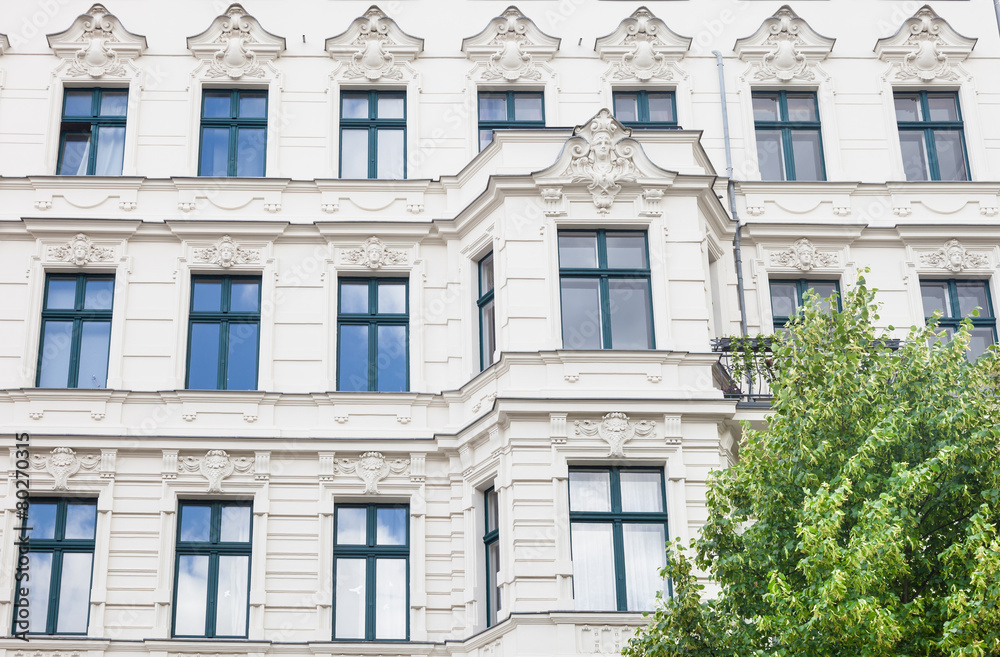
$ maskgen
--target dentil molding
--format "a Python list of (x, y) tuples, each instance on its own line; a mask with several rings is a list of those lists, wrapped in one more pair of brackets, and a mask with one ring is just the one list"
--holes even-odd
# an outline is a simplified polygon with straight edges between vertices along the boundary
[(125, 64), (140, 56), (147, 46), (145, 36), (133, 34), (124, 28), (121, 22), (101, 4), (94, 4), (86, 14), (78, 16), (71, 26), (62, 32), (47, 35), (48, 46), (67, 63), (65, 74), (71, 77), (87, 77), (94, 79), (109, 77), (124, 77), (128, 75)]
[(499, 16), (491, 20), (485, 29), (477, 35), (463, 39), (462, 51), (469, 58), (482, 66), (481, 79), (485, 81), (497, 80), (510, 82), (522, 80), (539, 81), (543, 75), (537, 64), (550, 60), (559, 48), (561, 40), (544, 33), (515, 6), (510, 6)]
[(894, 66), (895, 70), (893, 78), (898, 81), (910, 81), (921, 83), (936, 81), (954, 81), (960, 78), (958, 67), (971, 53), (978, 39), (962, 36), (926, 4), (910, 18), (906, 19), (899, 30), (894, 35), (877, 40), (875, 51), (878, 57)]
[(641, 7), (621, 22), (614, 32), (597, 39), (595, 48), (602, 60), (611, 64), (611, 78), (618, 80), (637, 80), (643, 82), (654, 80), (670, 81), (675, 77), (674, 65), (685, 56), (693, 39), (676, 34), (660, 19), (656, 17), (645, 7)]
[(786, 4), (763, 22), (756, 32), (749, 36), (737, 40), (734, 49), (740, 59), (751, 64), (753, 68), (752, 78), (758, 81), (776, 81), (784, 83), (794, 81), (810, 81), (815, 79), (814, 65), (826, 58), (832, 50), (836, 40), (821, 35), (814, 30)]
[(223, 15), (218, 16), (203, 33), (187, 38), (188, 49), (206, 64), (205, 75), (210, 78), (226, 78), (234, 80), (265, 77), (265, 71), (261, 64), (268, 64), (285, 50), (285, 39), (267, 32), (253, 16), (248, 15), (240, 4), (231, 4)]
[(423, 49), (423, 39), (414, 37), (403, 32), (393, 19), (389, 18), (379, 7), (373, 5), (362, 16), (355, 19), (345, 32), (326, 40), (325, 47), (330, 56), (342, 64), (336, 75), (347, 80), (401, 80), (404, 76), (403, 65), (415, 59)]

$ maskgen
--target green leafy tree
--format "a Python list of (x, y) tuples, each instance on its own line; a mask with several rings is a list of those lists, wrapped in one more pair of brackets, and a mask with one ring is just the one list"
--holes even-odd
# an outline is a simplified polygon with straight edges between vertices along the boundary
[[(773, 412), (765, 430), (744, 429), (738, 464), (711, 477), (707, 497), (708, 519), (698, 539), (686, 547), (672, 543), (663, 575), (673, 579), (674, 597), (663, 602), (623, 652), (626, 656), (745, 657), (767, 655), (786, 657), (859, 657), (1000, 656), (1000, 357), (995, 349), (971, 364), (966, 357), (970, 326), (965, 324), (952, 341), (938, 339), (933, 328), (913, 327), (899, 349), (876, 334), (874, 293), (861, 277), (838, 311), (825, 311), (815, 297), (808, 300), (785, 337), (773, 344)], [(694, 574), (698, 570), (709, 574), (714, 591), (709, 596)]]

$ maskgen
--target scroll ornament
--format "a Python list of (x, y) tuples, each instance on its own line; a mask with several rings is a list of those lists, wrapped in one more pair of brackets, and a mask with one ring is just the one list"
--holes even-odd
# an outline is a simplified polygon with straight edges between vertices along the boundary
[(636, 436), (644, 437), (650, 434), (655, 427), (654, 423), (645, 420), (634, 422), (623, 412), (613, 412), (605, 415), (600, 423), (588, 420), (575, 422), (575, 431), (577, 435), (591, 436), (598, 435), (610, 445), (609, 457), (624, 457), (624, 444)]
[(254, 466), (254, 459), (246, 457), (233, 458), (223, 450), (209, 450), (203, 458), (191, 457), (185, 457), (179, 458), (177, 464), (179, 472), (198, 472), (207, 479), (209, 484), (207, 492), (223, 492), (222, 485), (223, 480), (230, 476), (236, 471), (243, 473), (249, 472)]
[(31, 455), (30, 460), (32, 467), (38, 470), (44, 470), (54, 477), (53, 490), (68, 490), (68, 478), (83, 469), (91, 470), (97, 467), (101, 460), (100, 456), (78, 456), (70, 447), (56, 447), (47, 455)]
[(364, 494), (379, 494), (378, 483), (386, 478), (390, 473), (400, 475), (408, 472), (410, 464), (410, 459), (398, 459), (388, 460), (379, 452), (372, 451), (361, 454), (358, 459), (336, 459), (334, 463), (334, 474), (356, 474), (365, 483)]

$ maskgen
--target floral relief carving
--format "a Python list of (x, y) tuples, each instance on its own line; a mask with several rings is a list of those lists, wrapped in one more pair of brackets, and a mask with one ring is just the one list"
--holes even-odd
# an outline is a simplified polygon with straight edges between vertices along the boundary
[(587, 124), (575, 128), (574, 135), (584, 139), (570, 145), (571, 161), (565, 173), (572, 176), (573, 182), (586, 181), (599, 214), (607, 214), (621, 188), (620, 181), (636, 181), (636, 168), (633, 158), (636, 146), (620, 142), (630, 136), (632, 130), (623, 126), (612, 116), (610, 111), (604, 108)]
[(613, 412), (605, 415), (600, 423), (589, 420), (577, 421), (574, 424), (576, 435), (591, 436), (598, 435), (610, 445), (609, 457), (624, 457), (624, 444), (636, 436), (644, 437), (650, 434), (655, 427), (654, 423), (645, 420), (632, 422), (624, 412)]
[(247, 14), (240, 4), (231, 4), (223, 14), (217, 17), (206, 31), (196, 36), (188, 38), (188, 48), (207, 63), (206, 76), (210, 78), (223, 78), (236, 79), (265, 77), (265, 71), (261, 64), (274, 58), (286, 47), (284, 39), (266, 32), (255, 18)]
[(237, 245), (227, 234), (212, 246), (203, 248), (195, 248), (193, 252), (195, 260), (212, 264), (227, 269), (235, 265), (241, 265), (257, 263), (261, 258), (261, 250), (244, 248)]
[(423, 48), (423, 40), (406, 34), (378, 7), (373, 5), (343, 33), (326, 41), (326, 50), (335, 58), (346, 63), (340, 75), (347, 79), (364, 79), (375, 81), (382, 79), (399, 80), (405, 76), (399, 63), (412, 60)]
[(178, 457), (177, 462), (178, 472), (198, 472), (208, 480), (208, 487), (207, 492), (223, 492), (222, 482), (236, 471), (243, 473), (249, 473), (254, 467), (255, 459), (244, 457), (233, 458), (223, 450), (209, 450), (203, 458), (191, 457)]
[(69, 447), (56, 447), (47, 455), (30, 455), (30, 461), (34, 469), (47, 471), (54, 479), (53, 490), (66, 490), (68, 486), (68, 478), (83, 469), (90, 470), (96, 469), (101, 464), (101, 457), (96, 455), (84, 456), (79, 456)]
[(101, 4), (94, 4), (86, 14), (79, 16), (67, 30), (47, 37), (49, 45), (59, 56), (67, 60), (66, 75), (73, 77), (90, 77), (96, 79), (104, 77), (125, 77), (127, 73), (124, 63), (140, 55), (146, 47), (145, 37), (133, 34), (124, 29), (120, 21)]
[(881, 59), (895, 63), (897, 67), (894, 78), (899, 81), (912, 80), (922, 82), (959, 80), (957, 64), (966, 59), (974, 47), (977, 40), (966, 37), (958, 33), (926, 4), (910, 18), (906, 20), (896, 34), (879, 40), (875, 49)]
[(940, 248), (930, 253), (920, 254), (920, 261), (923, 266), (945, 269), (957, 274), (968, 268), (984, 268), (989, 266), (989, 260), (987, 254), (969, 252), (960, 241), (954, 239), (948, 241)]
[(835, 41), (817, 33), (786, 4), (763, 22), (761, 26), (753, 35), (737, 40), (735, 49), (740, 58), (753, 63), (755, 67), (753, 78), (760, 81), (771, 80), (789, 82), (795, 80), (806, 81), (815, 80), (814, 64), (823, 59), (831, 52)]
[(377, 269), (387, 265), (405, 265), (407, 260), (405, 251), (389, 249), (383, 241), (376, 236), (372, 236), (363, 243), (360, 248), (346, 251), (343, 255), (343, 262), (364, 265), (371, 269)]
[(96, 246), (89, 237), (81, 233), (76, 236), (63, 246), (49, 247), (48, 251), (49, 259), (61, 262), (68, 262), (80, 267), (96, 262), (112, 261), (114, 257), (114, 248)]
[(596, 47), (603, 59), (612, 62), (611, 76), (618, 80), (635, 79), (642, 81), (675, 79), (671, 65), (685, 55), (690, 46), (692, 40), (673, 33), (661, 19), (657, 18), (645, 7), (640, 7), (629, 17), (623, 20), (614, 32), (597, 40)]
[(771, 253), (771, 264), (784, 267), (793, 267), (805, 271), (809, 271), (816, 267), (833, 267), (838, 265), (839, 261), (837, 252), (819, 252), (807, 237), (798, 240), (788, 249)]
[(382, 453), (372, 451), (361, 454), (357, 459), (335, 459), (334, 464), (334, 474), (356, 474), (365, 483), (364, 494), (379, 494), (378, 483), (388, 477), (390, 473), (400, 475), (407, 474), (410, 466), (410, 459), (399, 459), (387, 460)]
[(485, 65), (481, 79), (514, 81), (521, 80), (540, 80), (543, 74), (537, 67), (538, 62), (550, 59), (558, 48), (560, 40), (544, 34), (516, 6), (510, 6), (502, 14), (491, 21), (485, 30), (478, 35), (463, 40), (462, 49), (467, 55)]

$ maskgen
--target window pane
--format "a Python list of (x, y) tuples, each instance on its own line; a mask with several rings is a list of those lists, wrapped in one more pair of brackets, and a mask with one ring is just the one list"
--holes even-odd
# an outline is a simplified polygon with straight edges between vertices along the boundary
[(479, 121), (503, 121), (507, 119), (507, 111), (506, 94), (502, 93), (479, 93)]
[(492, 128), (488, 129), (483, 129), (479, 130), (479, 151), (483, 150), (492, 140), (493, 130)]
[(93, 113), (92, 104), (93, 92), (89, 90), (66, 90), (65, 97), (64, 116), (77, 117), (91, 117)]
[(342, 325), (340, 327), (339, 372), (338, 391), (367, 391), (369, 387), (369, 327), (365, 325)]
[(559, 264), (561, 268), (597, 268), (597, 238), (596, 233), (588, 232), (586, 233), (560, 233), (558, 238), (559, 248)]
[(403, 179), (404, 130), (395, 129), (377, 129), (377, 179)]
[(97, 151), (94, 174), (100, 176), (116, 176), (121, 175), (124, 149), (125, 128), (121, 126), (102, 126), (98, 128)]
[(928, 112), (930, 121), (958, 121), (959, 117), (957, 104), (955, 95), (949, 94), (945, 94), (941, 95), (928, 93), (927, 96)]
[(484, 368), (492, 364), (496, 348), (495, 325), (495, 308), (493, 300), (483, 305), (481, 309), (481, 334), (482, 364)]
[(377, 100), (377, 117), (381, 119), (400, 119), (404, 118), (405, 104), (403, 96), (379, 94)]
[(940, 176), (940, 180), (951, 181), (963, 181), (968, 180), (966, 164), (962, 141), (962, 132), (958, 130), (935, 130), (934, 135), (935, 146)]
[(830, 310), (830, 304), (829, 300), (831, 296), (837, 293), (837, 286), (835, 282), (810, 281), (808, 285), (819, 297), (822, 301), (820, 306), (825, 310)]
[(50, 278), (48, 282), (48, 290), (46, 304), (46, 309), (66, 309), (71, 310), (75, 308), (76, 285), (76, 279), (68, 279)]
[(817, 112), (816, 101), (814, 97), (810, 94), (804, 95), (798, 95), (788, 94), (786, 97), (788, 116), (788, 121), (818, 121), (819, 119)]
[(609, 611), (617, 609), (612, 524), (599, 523), (571, 523), (571, 534), (574, 584), (574, 594), (577, 610)]
[(406, 340), (406, 326), (379, 325), (377, 329), (377, 365), (378, 369), (377, 388), (379, 392), (398, 392), (407, 390), (406, 375), (407, 357)]
[(85, 283), (85, 293), (84, 308), (88, 310), (108, 310), (112, 309), (114, 282), (113, 280), (99, 279), (87, 279)]
[(365, 280), (363, 281), (342, 281), (340, 287), (340, 312), (347, 314), (364, 314), (368, 313), (369, 292), (369, 282)]
[(904, 122), (917, 121), (921, 120), (921, 111), (919, 94), (896, 94), (894, 98), (895, 115), (898, 122)]
[(960, 316), (964, 317), (970, 314), (975, 308), (979, 307), (979, 316), (990, 316), (990, 306), (985, 283), (977, 281), (972, 281), (966, 282), (960, 281), (956, 283), (956, 289), (959, 307)]
[(490, 624), (495, 623), (498, 611), (502, 609), (502, 602), (499, 575), (499, 552), (500, 550), (499, 541), (495, 541), (488, 546), (488, 558), (489, 562), (487, 566), (490, 579), (490, 589), (487, 594), (491, 596), (490, 615)]
[(376, 511), (376, 544), (381, 545), (407, 545), (406, 532), (407, 510), (403, 508), (379, 507)]
[(106, 321), (101, 322), (83, 321), (82, 326), (77, 383), (77, 387), (90, 389), (105, 388), (107, 381), (111, 323)]
[(260, 283), (257, 281), (232, 281), (231, 288), (230, 312), (255, 312), (259, 311), (259, 299)]
[(562, 332), (564, 348), (575, 349), (601, 349), (603, 342), (598, 279), (564, 278), (561, 283)]
[(368, 93), (344, 93), (342, 96), (342, 118), (365, 119), (369, 119), (368, 104)]
[(58, 175), (86, 175), (89, 163), (90, 132), (85, 133), (68, 133), (65, 136)]
[(498, 529), (498, 492), (494, 489), (489, 491), (485, 494), (486, 512), (487, 519), (486, 526), (486, 531), (490, 532)]
[(248, 542), (250, 538), (251, 518), (251, 507), (242, 505), (222, 505), (221, 512), (220, 541), (225, 542)]
[(214, 312), (221, 311), (222, 307), (222, 279), (204, 279), (193, 281), (193, 311), (205, 311)]
[(210, 118), (231, 118), (231, 93), (228, 91), (205, 91), (203, 97), (203, 117)]
[(640, 524), (626, 523), (622, 525), (624, 553), (627, 605), (628, 611), (652, 611), (655, 603), (655, 592), (663, 590), (663, 580), (658, 576), (658, 572), (665, 564), (665, 543), (664, 526), (660, 524)]
[(479, 264), (480, 278), (480, 293), (481, 297), (485, 293), (494, 289), (494, 278), (493, 255), (491, 254), (481, 260)]
[(756, 135), (758, 154), (758, 165), (763, 181), (780, 181), (785, 179), (785, 168), (781, 134), (781, 130), (757, 130)]
[(941, 311), (943, 317), (948, 317), (952, 314), (947, 282), (921, 282), (921, 290), (924, 313), (925, 317), (930, 317), (935, 311)]
[(210, 538), (211, 507), (206, 505), (181, 505), (180, 542), (208, 542)]
[(366, 578), (366, 559), (351, 559), (341, 558), (336, 560), (335, 576), (336, 582), (336, 619), (334, 636), (338, 639), (365, 639)]
[(971, 360), (975, 360), (985, 352), (994, 342), (994, 334), (992, 328), (980, 327), (972, 329), (970, 337), (970, 352), (968, 355)]
[(96, 518), (96, 505), (89, 503), (71, 503), (67, 505), (67, 513), (64, 537), (67, 539), (93, 539), (95, 536)]
[(337, 517), (336, 544), (365, 545), (367, 541), (367, 512), (366, 508), (346, 507), (338, 507), (336, 511)]
[(752, 99), (754, 121), (777, 121), (780, 119), (779, 108), (779, 98), (778, 94), (753, 94)]
[(661, 476), (659, 472), (648, 472), (620, 471), (622, 512), (663, 512), (663, 496), (661, 486)]
[(343, 129), (341, 133), (341, 179), (367, 179), (369, 176), (368, 129)]
[(613, 97), (614, 109), (614, 116), (621, 122), (634, 122), (638, 121), (637, 101), (637, 94), (633, 93), (615, 93)]
[(407, 285), (403, 282), (386, 282), (378, 281), (377, 298), (377, 312), (380, 314), (406, 314), (406, 291)]
[(588, 511), (611, 512), (610, 489), (610, 471), (571, 471), (569, 475), (570, 511)]
[(407, 579), (406, 574), (406, 561), (402, 559), (376, 559), (375, 639), (405, 639), (407, 611), (406, 604)]
[(56, 631), (60, 633), (86, 633), (88, 623), (93, 553), (89, 552), (68, 552), (63, 554), (60, 581), (57, 624)]
[(28, 571), (30, 579), (28, 590), (29, 632), (45, 633), (46, 629), (51, 580), (53, 553), (29, 552), (28, 557)]
[(647, 269), (645, 234), (627, 233), (612, 233), (608, 232), (606, 237), (607, 259), (607, 267), (614, 268)]
[(206, 630), (209, 555), (180, 555), (178, 559), (177, 592), (175, 602), (175, 636), (205, 636)]
[(542, 94), (525, 94), (521, 93), (514, 95), (514, 120), (519, 121), (543, 121)]
[(128, 91), (117, 91), (103, 90), (101, 96), (100, 107), (99, 112), (100, 116), (110, 116), (125, 117), (127, 112)]
[(56, 503), (41, 503), (31, 502), (28, 511), (28, 526), (32, 528), (26, 532), (29, 538), (42, 539), (55, 539), (55, 531), (57, 508)]
[(901, 131), (899, 134), (903, 165), (907, 181), (924, 181), (929, 179), (929, 172), (926, 153), (924, 135), (923, 131)]
[(202, 127), (201, 155), (199, 175), (204, 176), (228, 176), (229, 143), (229, 128), (218, 128)]
[(770, 287), (772, 313), (773, 317), (787, 317), (795, 314), (798, 306), (798, 300), (796, 284), (792, 282), (771, 282)]
[(805, 181), (816, 181), (825, 180), (825, 176), (822, 161), (822, 153), (819, 130), (791, 130), (792, 147), (795, 170), (795, 179)]
[(220, 340), (220, 323), (192, 323), (191, 328), (191, 337), (188, 370), (188, 389), (218, 389), (219, 384), (218, 379)]
[(612, 341), (611, 347), (615, 349), (652, 349), (652, 325), (650, 309), (650, 300), (649, 279), (609, 279), (609, 304)]
[(43, 327), (42, 354), (38, 387), (47, 388), (64, 388), (68, 386), (70, 358), (72, 343), (73, 321), (44, 321)]
[(263, 177), (265, 169), (266, 141), (266, 128), (238, 128), (237, 161), (236, 176)]
[(229, 328), (229, 335), (226, 388), (230, 390), (255, 390), (257, 386), (258, 325), (247, 323), (230, 323)]
[(245, 636), (247, 632), (247, 616), (249, 561), (250, 557), (246, 555), (220, 555), (218, 561), (218, 575), (216, 621), (215, 636)]
[(648, 93), (649, 115), (650, 122), (675, 122), (672, 94), (664, 93)]
[(267, 97), (265, 93), (254, 93), (242, 92), (239, 94), (238, 109), (238, 116), (241, 118), (266, 118), (266, 101)]

